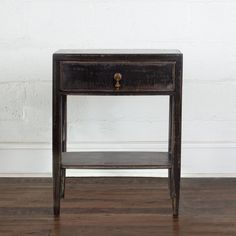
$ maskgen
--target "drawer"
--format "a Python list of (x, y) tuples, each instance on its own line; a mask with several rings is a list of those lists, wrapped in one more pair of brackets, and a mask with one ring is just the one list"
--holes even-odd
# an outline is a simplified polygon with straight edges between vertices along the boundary
[(175, 90), (175, 62), (103, 62), (90, 62), (68, 61), (61, 61), (60, 66), (60, 90), (70, 92), (85, 92), (87, 91), (92, 92), (96, 91), (115, 92), (126, 92), (153, 91), (166, 92)]

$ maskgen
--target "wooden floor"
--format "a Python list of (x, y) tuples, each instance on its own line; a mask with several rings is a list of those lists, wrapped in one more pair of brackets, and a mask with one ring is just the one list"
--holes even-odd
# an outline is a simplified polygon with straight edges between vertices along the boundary
[(167, 179), (159, 178), (75, 178), (67, 179), (66, 188), (66, 198), (62, 202), (62, 207), (60, 219), (54, 219), (52, 212), (52, 183), (50, 179), (44, 178), (26, 178), (28, 179), (0, 178), (0, 236), (9, 235), (53, 235), (86, 236), (90, 235), (99, 236), (99, 235), (110, 236), (116, 235), (135, 236), (157, 235), (164, 236), (168, 235), (187, 236), (199, 235), (204, 236), (214, 235), (215, 236), (236, 235), (236, 179), (182, 179), (180, 211), (180, 216), (178, 220), (172, 219), (171, 204), (167, 187)]

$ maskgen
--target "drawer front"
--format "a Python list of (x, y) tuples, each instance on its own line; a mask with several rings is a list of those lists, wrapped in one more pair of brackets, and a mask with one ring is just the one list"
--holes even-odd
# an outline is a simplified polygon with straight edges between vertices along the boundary
[(61, 67), (60, 74), (61, 72), (60, 81), (60, 90), (71, 92), (84, 92), (88, 91), (91, 92), (96, 91), (119, 92), (128, 92), (132, 91), (136, 92), (143, 91), (174, 91), (175, 87), (175, 62), (124, 62), (113, 62), (115, 63), (107, 62), (78, 62), (62, 61), (60, 65)]

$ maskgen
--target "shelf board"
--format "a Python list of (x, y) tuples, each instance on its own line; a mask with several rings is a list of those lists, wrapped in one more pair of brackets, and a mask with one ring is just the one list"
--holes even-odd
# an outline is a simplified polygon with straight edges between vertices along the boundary
[(168, 158), (168, 152), (62, 152), (62, 168), (73, 169), (167, 169), (171, 168), (171, 163)]

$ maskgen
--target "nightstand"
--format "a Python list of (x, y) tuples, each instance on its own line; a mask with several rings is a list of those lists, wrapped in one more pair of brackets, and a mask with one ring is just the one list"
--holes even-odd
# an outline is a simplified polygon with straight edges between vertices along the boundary
[[(66, 172), (66, 169), (168, 169), (170, 195), (172, 200), (173, 216), (178, 217), (180, 185), (181, 157), (181, 112), (182, 90), (182, 53), (177, 50), (59, 50), (53, 54), (53, 181), (54, 215), (60, 215), (60, 199), (64, 197)], [(67, 95), (125, 96), (152, 95), (164, 95), (169, 96), (169, 139), (167, 152), (67, 152)]]

